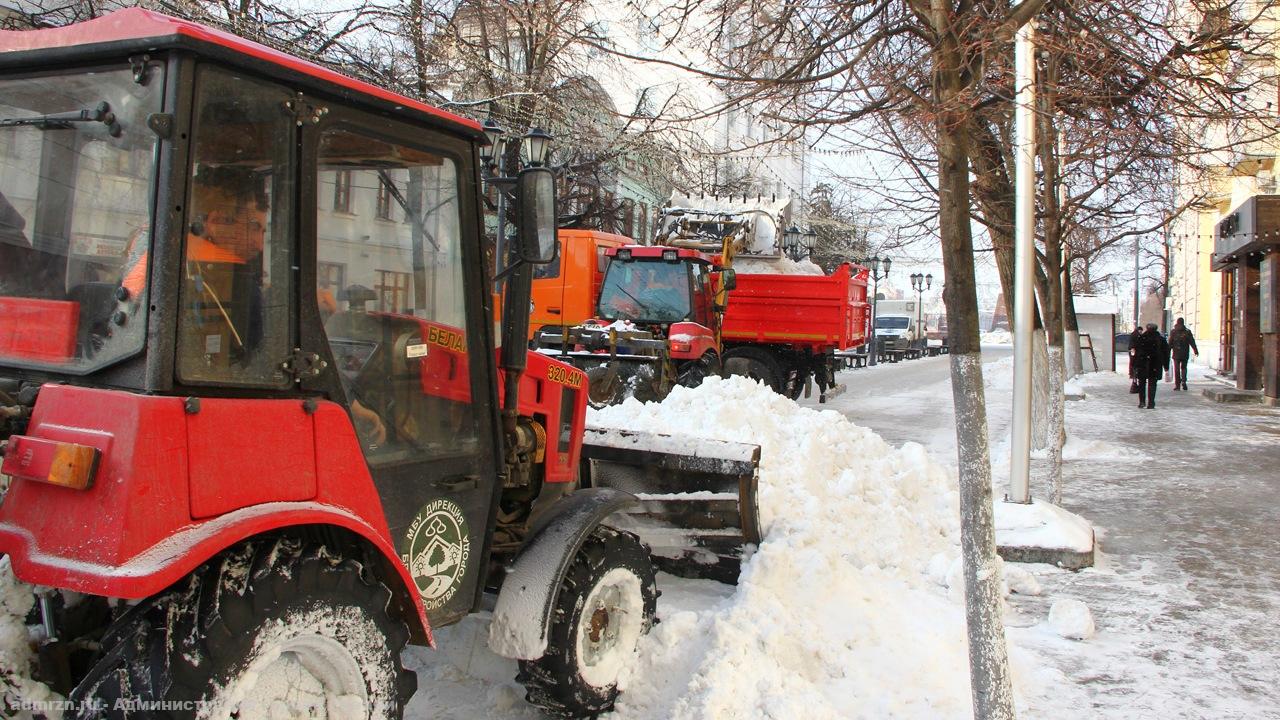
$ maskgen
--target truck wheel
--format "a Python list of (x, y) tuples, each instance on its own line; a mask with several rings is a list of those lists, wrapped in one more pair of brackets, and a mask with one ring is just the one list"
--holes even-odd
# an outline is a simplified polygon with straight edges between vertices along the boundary
[(177, 717), (221, 718), (281, 717), (401, 719), (404, 705), (416, 689), (416, 676), (402, 667), (399, 656), (410, 636), (404, 621), (390, 614), (391, 590), (357, 562), (320, 545), (308, 545), (291, 537), (243, 544), (207, 563), (169, 590), (138, 605), (118, 621), (103, 638), (103, 656), (71, 694), (84, 718), (171, 717), (169, 712), (149, 713), (129, 709), (139, 701), (159, 701)]
[(546, 654), (538, 660), (520, 662), (519, 681), (526, 685), (528, 701), (557, 714), (578, 717), (592, 716), (611, 709), (618, 695), (617, 680), (621, 668), (630, 661), (639, 639), (652, 626), (656, 605), (656, 581), (649, 554), (636, 536), (601, 525), (587, 538), (568, 571), (556, 601)]
[(724, 362), (724, 370), (726, 374), (741, 375), (763, 383), (782, 395), (784, 376), (775, 359), (766, 351), (750, 347), (742, 347), (726, 352)]
[(721, 362), (714, 352), (706, 352), (698, 360), (685, 363), (678, 376), (678, 383), (683, 386), (691, 388), (698, 387), (708, 377), (721, 374)]

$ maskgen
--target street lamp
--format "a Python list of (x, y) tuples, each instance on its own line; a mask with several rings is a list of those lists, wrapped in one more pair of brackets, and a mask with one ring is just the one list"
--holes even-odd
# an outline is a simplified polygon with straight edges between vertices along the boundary
[(917, 332), (923, 333), (922, 321), (923, 323), (922, 293), (931, 287), (932, 278), (932, 274), (925, 274), (915, 273), (910, 276), (913, 290), (917, 291)]
[[(805, 252), (803, 257), (811, 257), (812, 253), (816, 246), (818, 237), (816, 231), (811, 227), (802, 235), (802, 242)], [(801, 258), (795, 258), (798, 260)]]
[(862, 264), (870, 269), (873, 281), (872, 308), (870, 323), (871, 328), (869, 341), (870, 345), (868, 364), (873, 367), (877, 364), (878, 350), (878, 341), (875, 334), (876, 310), (878, 299), (878, 280), (887, 279), (892, 261), (889, 257), (874, 256), (863, 260)]
[(796, 252), (802, 241), (802, 232), (798, 227), (793, 224), (784, 231), (782, 240), (781, 247), (787, 257), (794, 259)]
[(487, 166), (492, 166), (496, 157), (501, 162), (505, 131), (491, 116), (483, 122), (482, 128), (487, 142), (480, 147), (480, 156), (483, 163)]
[(523, 149), (529, 166), (536, 167), (543, 165), (546, 161), (552, 137), (540, 128), (534, 127), (523, 137)]
[[(500, 278), (507, 265), (507, 257), (510, 253), (506, 235), (506, 209), (509, 195), (514, 190), (521, 168), (516, 167), (507, 172), (505, 150), (507, 140), (506, 131), (491, 116), (481, 123), (486, 142), (480, 148), (482, 178), (486, 184), (497, 189), (496, 211), (497, 215), (495, 263), (502, 267), (495, 267), (495, 285), (500, 282)], [(527, 167), (539, 167), (546, 163), (553, 137), (540, 128), (534, 127), (522, 139), (522, 147)]]

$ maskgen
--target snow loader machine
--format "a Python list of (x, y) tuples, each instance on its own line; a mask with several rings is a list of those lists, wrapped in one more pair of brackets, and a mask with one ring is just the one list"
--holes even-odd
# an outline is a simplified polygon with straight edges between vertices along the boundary
[[(662, 400), (676, 384), (696, 388), (707, 376), (723, 374), (721, 328), (729, 293), (737, 284), (732, 258), (750, 248), (756, 235), (752, 213), (697, 210), (670, 206), (661, 212), (653, 245), (636, 244), (605, 249), (607, 263), (596, 304), (596, 317), (579, 326), (551, 328), (536, 335), (534, 346), (582, 369), (588, 374), (590, 401), (597, 406), (617, 404), (631, 396), (643, 401)], [(773, 215), (759, 212), (771, 221)]]
[[(753, 540), (757, 446), (585, 428), (586, 374), (527, 347), (531, 269), (556, 257), (554, 178), (536, 151), (515, 178), (491, 178), (481, 125), (218, 30), (138, 8), (61, 28), (0, 32), (0, 553), (16, 578), (33, 586), (39, 677), (70, 698), (77, 717), (260, 717), (399, 718), (418, 681), (400, 662), (405, 644), (433, 644), (432, 629), (491, 609), (489, 645), (517, 662), (530, 701), (560, 715), (592, 716), (612, 706), (618, 673), (652, 621), (657, 596), (651, 552), (628, 526), (654, 522), (647, 494), (678, 487), (733, 487), (720, 498), (732, 529), (701, 508), (658, 506), (667, 538), (715, 535), (720, 546), (695, 551), (717, 568)], [(484, 263), (481, 193), (485, 184), (507, 194), (518, 214), (517, 262), (506, 272), (500, 338)]]

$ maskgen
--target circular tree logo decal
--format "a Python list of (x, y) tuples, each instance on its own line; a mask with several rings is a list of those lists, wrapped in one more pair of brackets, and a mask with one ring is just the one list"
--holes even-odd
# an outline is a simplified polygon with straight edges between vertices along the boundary
[(455, 594), (466, 572), (470, 555), (470, 543), (469, 528), (461, 508), (450, 499), (438, 499), (425, 506), (417, 515), (407, 530), (407, 554), (402, 557), (415, 581), (426, 610), (435, 610), (447, 604)]

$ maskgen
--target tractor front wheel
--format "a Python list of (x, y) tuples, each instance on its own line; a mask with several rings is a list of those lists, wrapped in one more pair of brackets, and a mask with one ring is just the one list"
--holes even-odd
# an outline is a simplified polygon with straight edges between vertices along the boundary
[(601, 525), (587, 538), (571, 565), (557, 598), (546, 652), (541, 659), (520, 662), (519, 680), (527, 687), (527, 700), (556, 714), (574, 717), (590, 717), (611, 709), (618, 695), (617, 681), (623, 666), (632, 661), (639, 639), (652, 626), (656, 605), (656, 580), (648, 552), (636, 536)]
[[(109, 629), (103, 641), (103, 656), (72, 694), (84, 717), (130, 718), (141, 717), (258, 718), (290, 717), (400, 720), (403, 707), (416, 688), (416, 677), (401, 666), (400, 654), (409, 637), (405, 622), (391, 613), (391, 591), (355, 561), (320, 545), (290, 538), (246, 542), (202, 567), (169, 591), (139, 604)], [(149, 707), (161, 712), (136, 712)]]

